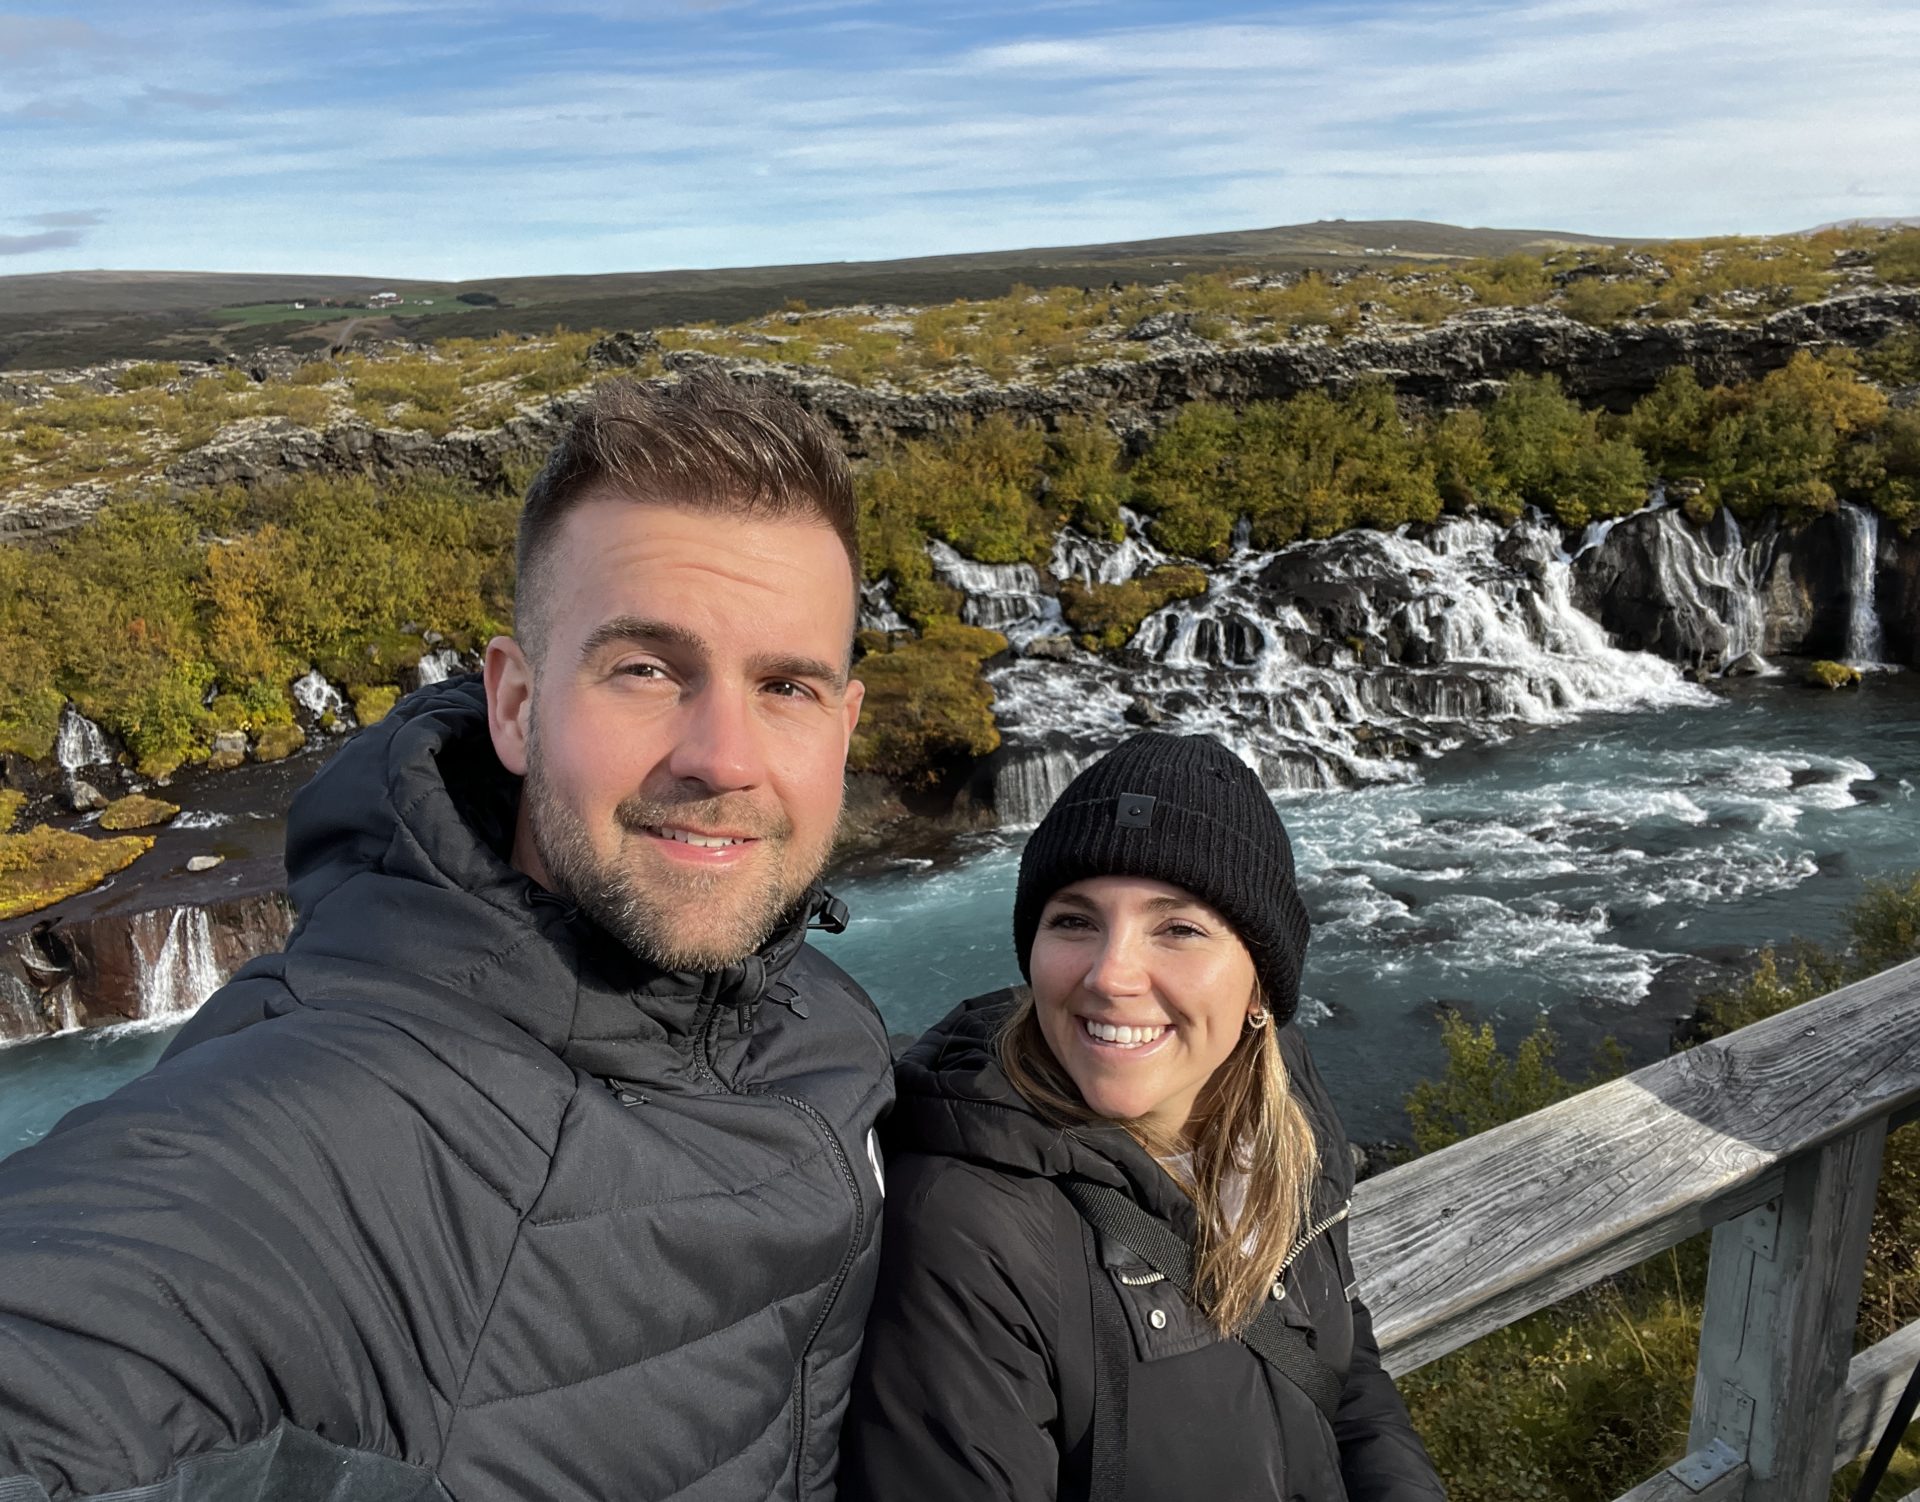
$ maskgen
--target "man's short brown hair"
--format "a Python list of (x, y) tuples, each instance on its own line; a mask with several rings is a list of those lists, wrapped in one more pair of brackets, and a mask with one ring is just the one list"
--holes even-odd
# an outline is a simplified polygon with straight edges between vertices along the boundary
[(555, 539), (570, 509), (585, 497), (611, 489), (636, 503), (673, 505), (737, 517), (815, 519), (831, 528), (847, 550), (857, 589), (861, 577), (856, 506), (847, 460), (831, 430), (789, 398), (768, 389), (699, 373), (671, 383), (611, 379), (595, 387), (529, 488), (517, 528), (516, 636), (536, 663), (543, 649), (545, 574)]

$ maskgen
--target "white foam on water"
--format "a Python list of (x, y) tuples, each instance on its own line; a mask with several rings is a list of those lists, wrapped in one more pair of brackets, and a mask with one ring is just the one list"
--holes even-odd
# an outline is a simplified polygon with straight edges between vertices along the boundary
[(224, 813), (200, 810), (191, 810), (180, 813), (171, 823), (169, 827), (178, 830), (202, 830), (218, 828), (231, 822), (231, 816)]
[(354, 721), (343, 695), (316, 668), (292, 683), (291, 690), (296, 703), (318, 724), (324, 716), (331, 715), (335, 729), (352, 728)]

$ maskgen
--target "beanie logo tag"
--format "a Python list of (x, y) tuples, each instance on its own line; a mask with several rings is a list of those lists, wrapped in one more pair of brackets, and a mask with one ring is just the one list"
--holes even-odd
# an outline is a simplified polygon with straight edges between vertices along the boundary
[(1156, 804), (1156, 797), (1130, 793), (1122, 793), (1117, 800), (1115, 823), (1117, 828), (1148, 828), (1153, 810)]

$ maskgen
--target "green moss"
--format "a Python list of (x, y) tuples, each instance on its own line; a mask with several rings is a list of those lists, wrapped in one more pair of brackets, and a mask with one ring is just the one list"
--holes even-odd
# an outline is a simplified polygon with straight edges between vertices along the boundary
[(391, 711), (399, 696), (399, 687), (391, 685), (352, 689), (351, 696), (355, 717), (362, 726), (369, 726), (379, 722)]
[(104, 841), (41, 825), (21, 834), (0, 834), (0, 921), (30, 913), (92, 888), (130, 864), (152, 847), (151, 837), (128, 834)]
[(1069, 580), (1060, 589), (1061, 608), (1069, 624), (1080, 634), (1080, 643), (1090, 651), (1114, 650), (1127, 644), (1146, 617), (1173, 601), (1205, 594), (1209, 578), (1203, 569), (1187, 565), (1163, 565), (1141, 577), (1115, 585)]
[(849, 754), (849, 770), (876, 773), (911, 786), (931, 786), (967, 763), (996, 749), (1000, 740), (993, 716), (994, 694), (981, 675), (985, 660), (1006, 648), (1006, 639), (997, 633), (963, 625), (942, 624), (931, 627), (922, 637), (870, 652), (856, 666), (856, 675), (865, 685), (865, 703)]
[(283, 760), (305, 745), (306, 737), (297, 725), (286, 724), (270, 726), (259, 733), (253, 748), (254, 758), (260, 762), (271, 762)]
[(26, 795), (23, 791), (15, 789), (0, 789), (0, 835), (10, 832), (26, 800)]
[(1859, 669), (1843, 663), (1827, 660), (1817, 660), (1808, 665), (1805, 676), (1809, 684), (1830, 689), (1858, 686), (1863, 679)]
[(144, 828), (168, 823), (180, 813), (180, 806), (161, 799), (135, 794), (113, 801), (99, 814), (99, 827), (107, 831), (118, 832)]

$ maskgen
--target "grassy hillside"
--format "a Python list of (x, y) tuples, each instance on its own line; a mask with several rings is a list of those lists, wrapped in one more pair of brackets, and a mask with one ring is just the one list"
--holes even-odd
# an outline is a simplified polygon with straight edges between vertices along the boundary
[[(730, 322), (763, 314), (797, 298), (812, 304), (919, 303), (997, 297), (1018, 285), (1053, 286), (1150, 279), (1233, 266), (1273, 272), (1374, 264), (1389, 246), (1397, 259), (1491, 257), (1526, 248), (1609, 242), (1562, 232), (1469, 228), (1418, 221), (1335, 221), (1293, 226), (1105, 244), (1024, 249), (911, 259), (600, 275), (496, 278), (454, 283), (327, 276), (96, 271), (0, 277), (0, 369), (46, 368), (122, 358), (196, 358), (278, 342), (324, 344), (337, 321), (289, 307), (296, 300), (360, 298), (386, 288), (407, 298), (393, 330), (428, 337), (467, 337), (568, 327), (649, 327), (706, 320)], [(497, 297), (498, 306), (471, 308), (456, 301), (463, 292)]]

